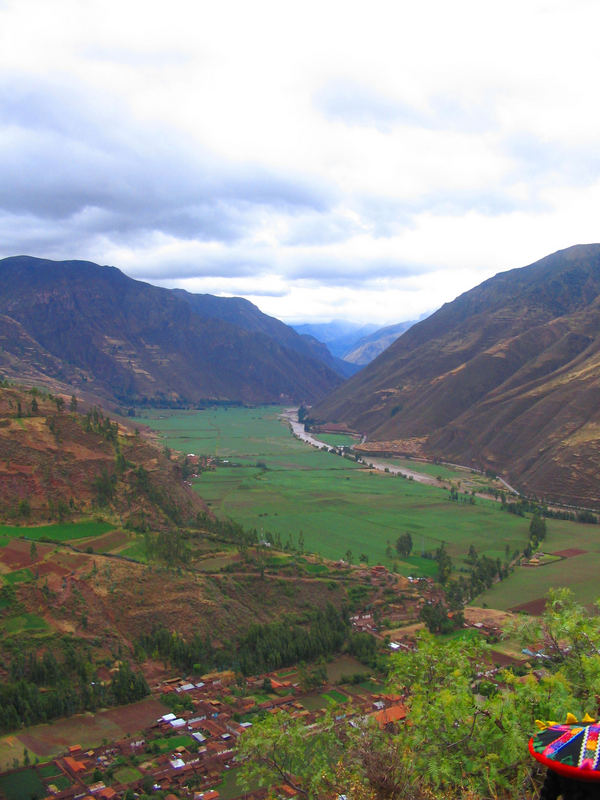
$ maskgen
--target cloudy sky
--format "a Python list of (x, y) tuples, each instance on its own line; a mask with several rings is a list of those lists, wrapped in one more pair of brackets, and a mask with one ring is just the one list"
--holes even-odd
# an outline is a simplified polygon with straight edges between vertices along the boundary
[(197, 0), (0, 0), (0, 257), (22, 253), (51, 258), (80, 258), (117, 266), (131, 276), (169, 287), (248, 297), (264, 311), (287, 321), (346, 319), (387, 323), (416, 318), (501, 270), (527, 264), (551, 252), (576, 243), (600, 241), (600, 88), (600, 4), (595, 0), (418, 0), (377, 1)]

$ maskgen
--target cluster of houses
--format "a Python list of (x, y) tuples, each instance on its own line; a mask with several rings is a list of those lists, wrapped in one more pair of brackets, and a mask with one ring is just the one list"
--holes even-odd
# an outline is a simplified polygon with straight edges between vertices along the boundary
[[(175, 708), (190, 707), (184, 711), (164, 713), (153, 725), (136, 736), (86, 750), (75, 744), (61, 757), (51, 762), (21, 769), (35, 769), (39, 775), (56, 774), (54, 778), (45, 778), (46, 800), (121, 800), (144, 793), (162, 792), (168, 800), (220, 800), (219, 788), (229, 771), (236, 767), (237, 740), (252, 726), (251, 720), (258, 711), (264, 714), (283, 714), (302, 719), (307, 725), (316, 724), (325, 712), (324, 706), (306, 701), (308, 697), (322, 697), (335, 688), (327, 685), (309, 693), (304, 693), (298, 684), (274, 673), (248, 679), (242, 691), (236, 684), (233, 672), (222, 672), (194, 681), (171, 679), (154, 688), (158, 694), (189, 699), (175, 704)], [(402, 696), (344, 686), (343, 692), (348, 701), (336, 705), (337, 718), (341, 724), (357, 724), (358, 719), (370, 717), (382, 728), (392, 728), (404, 720), (407, 713)], [(265, 800), (267, 789), (238, 794), (247, 800)], [(288, 786), (275, 787), (275, 794), (287, 799), (295, 794)], [(270, 787), (269, 796), (273, 796), (274, 788)]]

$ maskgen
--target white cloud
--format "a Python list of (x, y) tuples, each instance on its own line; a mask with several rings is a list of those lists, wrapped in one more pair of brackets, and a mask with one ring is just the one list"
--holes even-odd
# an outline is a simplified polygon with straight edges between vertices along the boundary
[(475, 0), (368, 3), (306, 0), (302, 3), (174, 0), (168, 4), (139, 0), (11, 0), (0, 5), (0, 230), (4, 256), (20, 252), (59, 258), (86, 258), (119, 266), (133, 276), (207, 292), (244, 294), (270, 313), (286, 319), (351, 317), (386, 322), (416, 317), (502, 269), (522, 265), (570, 243), (599, 240), (593, 209), (598, 207), (600, 107), (595, 103), (600, 57), (596, 42), (600, 10), (595, 0), (510, 0), (494, 5)]

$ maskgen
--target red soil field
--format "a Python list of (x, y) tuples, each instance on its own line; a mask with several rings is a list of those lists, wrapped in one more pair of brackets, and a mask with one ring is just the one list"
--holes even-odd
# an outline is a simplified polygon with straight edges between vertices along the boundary
[(103, 738), (114, 739), (124, 738), (126, 734), (134, 734), (153, 724), (158, 718), (166, 712), (166, 706), (151, 697), (136, 703), (118, 708), (103, 710), (95, 714), (80, 714), (72, 717), (34, 726), (27, 731), (18, 734), (18, 741), (39, 757), (42, 758), (59, 753), (70, 745), (80, 744), (84, 747), (97, 746), (102, 742)]
[(35, 567), (35, 571), (37, 572), (39, 576), (44, 576), (48, 575), (53, 574), (60, 576), (64, 576), (70, 574), (71, 570), (67, 569), (50, 561), (39, 564)]
[(517, 666), (521, 664), (524, 661), (510, 656), (504, 653), (499, 652), (493, 649), (490, 653), (491, 660), (493, 664), (503, 667)]
[(23, 568), (32, 564), (31, 558), (25, 558), (22, 554), (4, 549), (4, 550), (0, 552), (0, 561), (8, 567), (11, 571)]
[(574, 556), (586, 554), (588, 551), (576, 548), (568, 548), (563, 550), (551, 553), (551, 555), (567, 558), (574, 557)]
[(124, 707), (119, 707), (107, 710), (102, 712), (104, 717), (123, 729), (124, 733), (131, 732), (135, 732), (151, 725), (161, 716), (166, 713), (165, 707), (160, 701), (148, 698), (144, 700)]
[(126, 532), (117, 530), (109, 532), (100, 536), (84, 540), (79, 544), (83, 550), (88, 545), (92, 547), (94, 552), (100, 553), (108, 551), (120, 546), (128, 543), (130, 539)]
[(546, 604), (546, 598), (539, 598), (508, 609), (512, 612), (524, 612), (534, 616), (541, 616), (545, 610)]

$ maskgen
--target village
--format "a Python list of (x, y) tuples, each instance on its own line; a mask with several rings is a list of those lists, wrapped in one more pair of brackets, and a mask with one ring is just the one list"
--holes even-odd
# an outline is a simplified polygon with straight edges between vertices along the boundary
[[(0, 776), (0, 791), (8, 800), (23, 797), (51, 800), (131, 800), (143, 794), (170, 800), (263, 800), (267, 795), (290, 799), (296, 793), (285, 784), (274, 787), (252, 787), (246, 792), (236, 783), (238, 741), (252, 726), (254, 721), (268, 715), (287, 715), (313, 727), (329, 711), (342, 724), (354, 725), (360, 718), (387, 730), (397, 730), (407, 717), (407, 695), (389, 691), (380, 677), (354, 659), (342, 655), (337, 660), (337, 672), (322, 668), (316, 681), (310, 667), (302, 665), (246, 678), (232, 671), (221, 671), (200, 676), (164, 677), (152, 687), (152, 701), (160, 700), (165, 712), (136, 734), (86, 749), (74, 741), (60, 757), (45, 762), (29, 763)], [(382, 633), (371, 610), (364, 610), (350, 617), (353, 630), (375, 636), (380, 654), (408, 651), (415, 647), (415, 633), (422, 625), (405, 626), (405, 634), (391, 637)], [(472, 621), (464, 623), (488, 638), (499, 632), (495, 625)], [(433, 586), (421, 586), (420, 603), (434, 601), (437, 596)], [(372, 582), (384, 584), (392, 577), (375, 568), (371, 575)], [(491, 664), (488, 679), (498, 670)], [(394, 616), (394, 610), (388, 607), (387, 612)]]
[[(402, 723), (407, 714), (403, 696), (389, 692), (375, 679), (367, 677), (356, 685), (327, 683), (309, 691), (301, 689), (297, 668), (244, 679), (242, 687), (238, 676), (230, 670), (197, 678), (171, 678), (152, 688), (154, 693), (179, 710), (165, 713), (139, 734), (86, 750), (74, 742), (63, 755), (51, 761), (24, 766), (0, 777), (0, 791), (12, 797), (10, 787), (27, 786), (28, 793), (19, 796), (64, 800), (128, 800), (140, 795), (157, 793), (166, 800), (232, 800), (236, 797), (259, 800), (267, 796), (267, 787), (245, 792), (235, 784), (237, 742), (252, 725), (252, 719), (269, 714), (285, 714), (314, 726), (330, 707), (340, 722), (350, 724), (358, 717), (367, 717), (382, 729)], [(280, 786), (270, 790), (283, 798), (295, 796), (288, 786)]]

